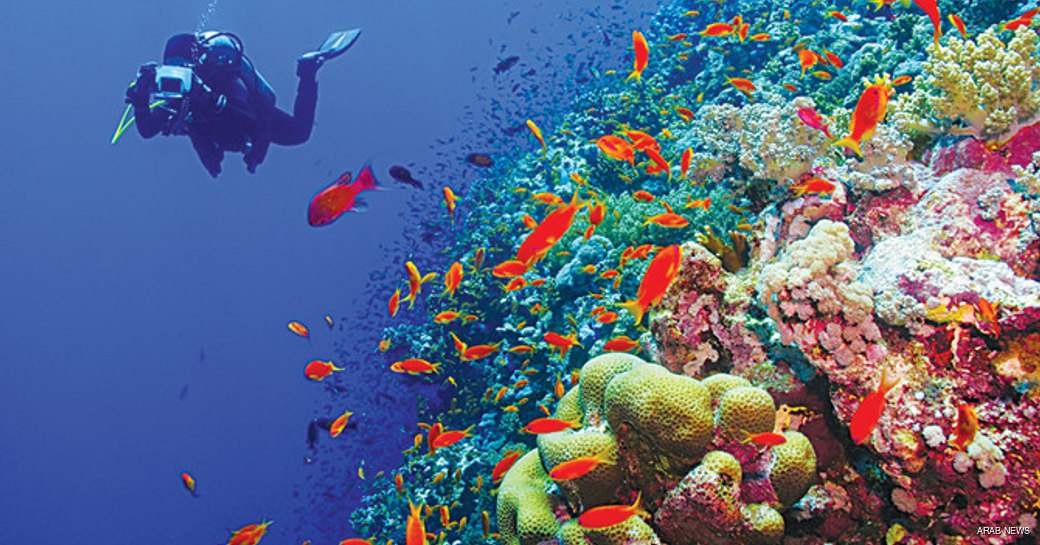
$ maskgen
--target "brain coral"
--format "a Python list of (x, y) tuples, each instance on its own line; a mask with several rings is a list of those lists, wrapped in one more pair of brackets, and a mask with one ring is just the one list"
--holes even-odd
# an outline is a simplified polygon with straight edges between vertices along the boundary
[[(767, 449), (736, 440), (747, 432), (772, 431), (776, 409), (771, 395), (739, 378), (720, 374), (703, 381), (675, 373), (626, 353), (608, 353), (592, 359), (582, 368), (580, 384), (563, 396), (554, 416), (584, 423), (579, 429), (539, 435), (537, 448), (520, 459), (504, 478), (498, 497), (498, 516), (501, 538), (506, 545), (571, 544), (617, 545), (660, 544), (662, 538), (673, 545), (711, 543), (737, 535), (748, 543), (775, 544), (784, 536), (784, 522), (780, 512), (805, 495), (816, 475), (816, 456), (810, 441), (798, 431), (784, 431), (786, 443)], [(593, 530), (580, 527), (575, 520), (586, 509), (600, 505), (631, 504), (638, 493), (642, 508), (654, 514), (648, 522), (636, 515), (617, 525)], [(556, 483), (547, 475), (562, 462), (598, 455), (607, 461), (582, 477)]]

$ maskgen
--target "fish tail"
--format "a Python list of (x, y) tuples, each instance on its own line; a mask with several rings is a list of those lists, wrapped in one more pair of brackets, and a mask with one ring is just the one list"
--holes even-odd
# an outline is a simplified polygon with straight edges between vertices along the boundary
[(359, 191), (380, 189), (384, 189), (384, 187), (380, 185), (375, 177), (370, 163), (366, 162), (359, 173), (355, 181), (358, 185)]
[(861, 158), (863, 157), (862, 152), (860, 147), (860, 143), (854, 140), (850, 137), (845, 137), (834, 142), (834, 146), (842, 146), (853, 151), (857, 156)]
[(639, 71), (633, 70), (630, 75), (626, 78), (626, 81), (628, 81), (634, 78), (635, 78), (637, 82), (641, 82), (641, 74)]
[(641, 323), (645, 310), (644, 306), (637, 300), (622, 303), (618, 303), (619, 306), (629, 311), (637, 324)]

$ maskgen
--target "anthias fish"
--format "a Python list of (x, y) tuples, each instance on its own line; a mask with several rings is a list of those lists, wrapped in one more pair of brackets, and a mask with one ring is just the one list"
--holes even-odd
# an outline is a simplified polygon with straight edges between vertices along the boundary
[(327, 225), (339, 218), (345, 212), (364, 209), (365, 203), (358, 198), (360, 193), (364, 191), (380, 189), (369, 165), (365, 165), (361, 170), (356, 179), (352, 182), (350, 172), (346, 172), (328, 187), (314, 196), (310, 202), (308, 210), (308, 223), (315, 227)]

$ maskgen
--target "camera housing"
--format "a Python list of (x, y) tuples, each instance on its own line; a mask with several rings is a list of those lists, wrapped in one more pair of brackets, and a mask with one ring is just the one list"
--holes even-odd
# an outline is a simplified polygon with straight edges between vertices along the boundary
[(178, 66), (163, 65), (156, 68), (155, 83), (155, 91), (152, 95), (157, 99), (162, 99), (166, 100), (177, 99), (181, 99), (188, 95), (191, 90), (194, 77), (192, 69), (188, 67)]

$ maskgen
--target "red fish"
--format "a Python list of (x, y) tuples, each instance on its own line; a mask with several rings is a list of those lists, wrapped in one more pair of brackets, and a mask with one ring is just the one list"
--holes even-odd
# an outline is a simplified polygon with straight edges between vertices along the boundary
[(824, 55), (827, 61), (836, 68), (839, 69), (843, 68), (844, 64), (840, 57), (836, 54), (828, 50), (824, 49)]
[(574, 346), (582, 347), (578, 341), (576, 332), (569, 334), (571, 335), (564, 336), (552, 331), (548, 331), (542, 338), (550, 345), (558, 349), (561, 358), (565, 357), (570, 348)]
[(958, 406), (958, 414), (954, 433), (954, 437), (950, 442), (950, 444), (963, 451), (973, 442), (979, 426), (978, 418), (974, 409), (971, 405), (963, 404)]
[(613, 456), (610, 455), (608, 450), (595, 455), (582, 457), (560, 463), (551, 469), (549, 475), (551, 479), (558, 482), (572, 480), (580, 478), (588, 474), (601, 465), (611, 465), (615, 463)]
[(331, 361), (312, 360), (305, 368), (305, 374), (306, 378), (316, 381), (322, 381), (334, 372), (343, 370), (343, 368), (336, 367)]
[(421, 507), (414, 505), (409, 498), (409, 507), (410, 513), (407, 519), (406, 526), (406, 545), (427, 545), (427, 535), (421, 511)]
[(346, 172), (330, 185), (315, 195), (310, 202), (308, 210), (308, 221), (309, 225), (316, 227), (330, 224), (346, 212), (353, 210), (362, 210), (365, 204), (357, 198), (362, 191), (381, 189), (371, 171), (371, 166), (366, 164), (359, 173), (357, 179), (351, 182), (351, 172)]
[(934, 30), (934, 41), (937, 45), (942, 34), (941, 27), (941, 15), (937, 4), (937, 0), (914, 0), (912, 1), (927, 14), (933, 24)]
[(440, 370), (440, 363), (430, 363), (429, 361), (419, 358), (412, 358), (395, 362), (391, 366), (391, 370), (398, 373), (421, 374), (432, 373), (439, 374)]
[(675, 107), (676, 112), (685, 122), (689, 123), (694, 117), (694, 112), (688, 108), (682, 107)]
[(522, 451), (516, 450), (507, 451), (499, 462), (497, 462), (492, 471), (492, 482), (496, 483), (500, 481), (505, 475), (520, 456)]
[(614, 135), (606, 135), (597, 139), (597, 146), (600, 151), (612, 159), (622, 161), (627, 161), (634, 166), (634, 148), (630, 143), (619, 137)]
[(681, 156), (680, 167), (681, 176), (684, 181), (687, 177), (689, 169), (691, 165), (693, 153), (692, 148), (687, 147), (684, 151)]
[(257, 545), (262, 537), (266, 534), (268, 526), (274, 521), (264, 521), (258, 524), (251, 524), (234, 531), (227, 545)]
[(806, 107), (798, 109), (797, 114), (802, 123), (810, 127), (825, 133), (827, 137), (831, 137), (828, 125), (823, 118), (814, 108), (809, 107)]
[(812, 177), (797, 184), (792, 187), (796, 197), (806, 194), (811, 194), (824, 195), (832, 193), (836, 189), (836, 185), (832, 181), (817, 177)]
[(334, 420), (330, 426), (330, 436), (334, 438), (339, 436), (343, 431), (346, 428), (349, 418), (353, 413), (349, 411), (345, 411), (341, 416)]
[(741, 441), (744, 443), (753, 443), (758, 446), (766, 447), (777, 446), (785, 443), (787, 438), (783, 435), (772, 431), (753, 434), (746, 432), (743, 433), (747, 436)]
[(848, 22), (848, 18), (845, 15), (838, 11), (832, 11), (828, 13), (828, 15), (839, 20), (843, 22)]
[(196, 489), (196, 482), (194, 478), (187, 472), (183, 472), (181, 475), (182, 482), (185, 487), (193, 497), (198, 497)]
[(734, 27), (728, 23), (720, 22), (716, 22), (708, 25), (700, 34), (705, 37), (721, 37), (734, 33)]
[(961, 35), (965, 40), (968, 37), (965, 23), (958, 15), (954, 14), (949, 14), (948, 19), (950, 22)]
[(897, 77), (892, 81), (892, 86), (894, 87), (903, 85), (913, 80), (912, 76), (903, 74)]
[(309, 331), (307, 327), (303, 324), (299, 322), (295, 321), (290, 321), (287, 326), (289, 330), (298, 335), (305, 338), (309, 338)]
[(866, 88), (860, 96), (849, 123), (849, 135), (837, 141), (834, 145), (844, 146), (862, 157), (861, 146), (862, 142), (871, 138), (878, 125), (884, 118), (887, 112), (888, 102), (894, 91), (887, 77), (877, 77), (874, 83), (866, 84)]
[(897, 377), (893, 378), (889, 373), (887, 369), (883, 369), (880, 383), (877, 389), (866, 396), (853, 414), (850, 424), (850, 434), (855, 444), (862, 444), (868, 439), (874, 430), (886, 405), (886, 394), (899, 383), (901, 379)]
[(627, 336), (620, 336), (611, 339), (606, 342), (603, 347), (604, 350), (612, 352), (627, 352), (640, 347), (640, 342)]
[(460, 356), (460, 361), (474, 361), (488, 357), (498, 352), (501, 342), (493, 344), (485, 344), (470, 346), (465, 348)]
[(493, 268), (492, 273), (495, 276), (501, 278), (513, 278), (524, 274), (527, 272), (528, 268), (523, 262), (515, 260), (510, 260), (504, 262)]
[(632, 34), (634, 53), (635, 54), (633, 72), (627, 77), (628, 81), (634, 77), (637, 81), (641, 81), (641, 75), (643, 71), (648, 65), (649, 47), (645, 38), (641, 32), (634, 30)]
[(529, 267), (544, 257), (571, 227), (575, 215), (584, 204), (577, 197), (576, 191), (570, 203), (553, 210), (542, 221), (522, 242), (516, 254), (516, 260)]
[(432, 444), (435, 449), (443, 448), (451, 446), (455, 444), (463, 439), (471, 436), (470, 431), (476, 426), (471, 426), (464, 430), (449, 430), (443, 431), (434, 439)]
[(581, 426), (579, 423), (553, 418), (538, 418), (528, 423), (521, 431), (532, 434), (543, 434), (554, 433), (570, 429), (575, 429)]
[(757, 89), (753, 82), (746, 78), (733, 78), (727, 77), (727, 83), (734, 86), (736, 89), (749, 95), (757, 90)]
[(650, 263), (639, 286), (636, 299), (618, 305), (630, 311), (637, 325), (641, 322), (643, 316), (649, 308), (660, 302), (668, 288), (678, 275), (681, 262), (681, 248), (677, 245), (671, 245), (661, 250)]
[(456, 261), (451, 265), (449, 269), (445, 274), (445, 289), (442, 295), (445, 294), (454, 297), (456, 291), (460, 284), (463, 277), (463, 268), (461, 263)]
[(638, 190), (633, 193), (633, 199), (639, 202), (652, 202), (655, 200), (655, 196), (651, 193), (647, 191), (643, 190)]
[(636, 130), (629, 130), (624, 133), (632, 143), (632, 145), (636, 150), (645, 151), (648, 149), (652, 149), (659, 152), (660, 150), (660, 145), (656, 139), (651, 135), (645, 132)]
[(643, 516), (649, 516), (640, 506), (641, 502), (641, 490), (632, 505), (605, 505), (592, 508), (585, 511), (578, 519), (578, 525), (587, 529), (597, 529), (610, 527), (621, 523), (636, 515)]
[(394, 317), (398, 311), (399, 307), (400, 299), (400, 289), (397, 289), (391, 297), (388, 302), (388, 310), (390, 317)]

